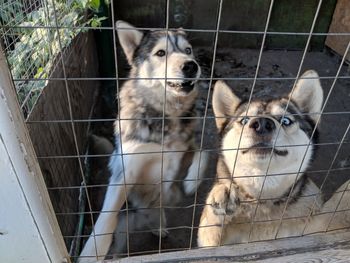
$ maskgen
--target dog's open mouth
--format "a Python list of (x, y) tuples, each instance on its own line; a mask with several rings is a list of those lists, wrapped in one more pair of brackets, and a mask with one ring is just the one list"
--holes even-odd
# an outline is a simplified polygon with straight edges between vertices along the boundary
[(191, 81), (186, 81), (181, 83), (177, 82), (169, 82), (168, 80), (167, 85), (169, 86), (177, 91), (182, 91), (188, 93), (193, 90), (194, 86), (194, 85), (196, 81), (190, 80)]
[(242, 150), (242, 154), (245, 154), (249, 152), (252, 153), (265, 156), (266, 155), (270, 155), (272, 151), (272, 148), (274, 154), (281, 156), (285, 156), (289, 153), (288, 152), (287, 150), (279, 150), (275, 148), (274, 149), (273, 148), (272, 145), (265, 143), (258, 143), (246, 149)]

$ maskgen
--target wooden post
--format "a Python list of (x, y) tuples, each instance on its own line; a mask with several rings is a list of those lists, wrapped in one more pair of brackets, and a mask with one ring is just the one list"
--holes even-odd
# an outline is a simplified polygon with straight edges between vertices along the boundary
[(17, 99), (15, 90), (5, 56), (3, 49), (0, 48), (0, 262), (70, 262), (69, 256), (51, 204), (47, 190), (36, 157)]
[(349, 230), (343, 230), (336, 233), (330, 233), (298, 237), (285, 238), (276, 240), (255, 242), (244, 244), (239, 244), (219, 247), (215, 248), (197, 249), (173, 252), (159, 254), (139, 256), (114, 260), (106, 260), (103, 262), (116, 263), (127, 263), (150, 262), (164, 263), (169, 262), (236, 262), (273, 263), (323, 262), (331, 262), (335, 263), (339, 262), (349, 262), (350, 256), (350, 232), (345, 232)]
[[(350, 2), (347, 0), (338, 0), (333, 16), (331, 24), (329, 28), (329, 33), (333, 33), (350, 32), (350, 17), (349, 19), (350, 11)], [(328, 35), (325, 44), (341, 56), (344, 56), (347, 46), (350, 40), (350, 35)], [(348, 61), (350, 60), (350, 53), (345, 54)]]

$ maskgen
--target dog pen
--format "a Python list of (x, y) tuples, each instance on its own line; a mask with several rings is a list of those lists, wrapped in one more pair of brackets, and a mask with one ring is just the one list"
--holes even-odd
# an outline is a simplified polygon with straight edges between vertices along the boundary
[[(317, 145), (322, 155), (316, 156), (316, 160), (308, 173), (326, 195), (332, 194), (336, 188), (349, 178), (350, 156), (349, 139), (350, 119), (349, 88), (350, 80), (348, 66), (350, 42), (350, 24), (346, 18), (350, 11), (350, 5), (346, 0), (330, 1), (314, 0), (291, 4), (298, 15), (294, 22), (287, 1), (255, 1), (249, 5), (236, 1), (220, 0), (203, 3), (198, 0), (114, 1), (14, 0), (1, 0), (0, 13), (2, 50), (0, 60), (1, 113), (0, 126), (0, 156), (4, 162), (0, 163), (3, 186), (1, 212), (7, 218), (0, 227), (0, 244), (16, 242), (10, 230), (15, 229), (16, 234), (25, 243), (19, 243), (24, 249), (2, 251), (5, 261), (17, 256), (24, 258), (29, 262), (75, 262), (85, 242), (94, 228), (94, 223), (99, 215), (108, 181), (107, 162), (111, 154), (96, 150), (93, 137), (97, 135), (112, 141), (113, 135), (113, 122), (117, 119), (119, 90), (127, 77), (128, 67), (118, 42), (115, 23), (119, 18), (131, 23), (141, 30), (172, 30), (182, 27), (188, 35), (203, 73), (200, 78), (199, 97), (197, 104), (199, 125), (197, 134), (200, 140), (196, 151), (210, 153), (210, 164), (199, 188), (192, 197), (188, 197), (175, 207), (162, 207), (168, 216), (170, 237), (164, 239), (152, 236), (150, 229), (127, 234), (127, 250), (121, 261), (186, 261), (213, 260), (281, 262), (281, 258), (298, 261), (314, 258), (333, 258), (346, 259), (350, 256), (348, 227), (339, 232), (329, 231), (329, 223), (322, 235), (294, 237), (270, 241), (217, 247), (203, 250), (196, 247), (196, 236), (200, 214), (205, 205), (205, 199), (215, 178), (216, 159), (220, 148), (211, 107), (212, 85), (218, 80), (232, 81), (250, 104), (252, 98), (271, 93), (293, 92), (298, 78), (308, 66), (319, 72), (325, 98), (316, 126), (320, 126), (321, 140)], [(331, 213), (333, 218), (340, 211), (337, 205)], [(261, 177), (273, 176), (268, 169)], [(22, 222), (12, 217), (23, 217), (23, 226), (17, 227)], [(123, 212), (128, 216), (127, 201)], [(163, 110), (162, 127), (164, 128), (165, 114)], [(165, 182), (161, 178), (159, 188)], [(105, 213), (118, 211), (101, 211)]]

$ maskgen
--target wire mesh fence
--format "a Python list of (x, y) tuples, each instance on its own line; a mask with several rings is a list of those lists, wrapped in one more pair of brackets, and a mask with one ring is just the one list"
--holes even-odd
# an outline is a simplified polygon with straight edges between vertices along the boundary
[[(241, 141), (244, 131), (243, 127), (237, 134), (239, 141), (238, 146), (221, 149), (221, 140), (217, 134), (211, 100), (214, 83), (218, 80), (225, 80), (246, 99), (248, 110), (255, 99), (272, 95), (278, 97), (287, 92), (293, 93), (305, 69), (313, 68), (319, 73), (325, 97), (322, 108), (316, 115), (315, 125), (307, 143), (279, 145), (277, 139), (283, 129), (281, 122), (277, 127), (277, 134), (267, 161), (266, 171), (261, 174), (245, 175), (236, 174), (237, 155), (231, 173), (236, 180), (240, 178), (263, 178), (262, 186), (255, 198), (252, 214), (246, 222), (236, 224), (250, 224), (248, 242), (253, 234), (255, 224), (273, 222), (279, 225), (273, 239), (279, 238), (278, 233), (283, 222), (292, 219), (302, 218), (304, 223), (300, 236), (307, 235), (307, 228), (311, 217), (317, 209), (316, 199), (322, 195), (329, 196), (340, 193), (339, 202), (330, 210), (322, 213), (331, 215), (331, 219), (319, 232), (330, 232), (332, 219), (338, 214), (348, 211), (349, 207), (340, 205), (349, 188), (335, 190), (349, 178), (350, 159), (349, 150), (349, 137), (350, 117), (347, 60), (350, 44), (350, 32), (328, 32), (329, 24), (321, 29), (322, 16), (328, 12), (330, 4), (323, 1), (310, 1), (310, 21), (299, 31), (296, 26), (301, 18), (289, 22), (292, 26), (280, 25), (282, 4), (272, 0), (256, 13), (243, 4), (221, 0), (198, 4), (198, 1), (160, 1), (156, 3), (132, 1), (111, 1), (91, 9), (93, 1), (27, 0), (2, 1), (0, 7), (1, 37), (19, 99), (37, 154), (64, 238), (73, 261), (77, 260), (80, 252), (90, 234), (96, 244), (99, 236), (112, 236), (113, 232), (95, 233), (95, 224), (99, 215), (108, 214), (126, 218), (126, 229), (118, 234), (126, 237), (126, 250), (116, 256), (127, 256), (196, 248), (200, 214), (206, 205), (206, 198), (215, 180), (217, 157), (227, 151), (244, 151)], [(177, 30), (181, 26), (191, 42), (202, 73), (198, 80), (199, 95), (196, 102), (197, 116), (175, 116), (183, 123), (198, 120), (195, 135), (198, 140), (192, 149), (181, 150), (165, 148), (167, 122), (175, 118), (166, 114), (166, 103), (162, 103), (162, 111), (158, 116), (125, 118), (119, 115), (121, 104), (120, 91), (127, 80), (148, 80), (166, 83), (178, 80), (168, 76), (169, 61), (165, 59), (165, 70), (161, 77), (128, 76), (129, 69), (118, 41), (116, 22), (121, 19), (130, 20), (138, 26), (134, 30), (160, 30), (166, 33), (166, 51), (172, 43), (168, 33)], [(109, 187), (123, 187), (126, 194), (129, 186), (134, 187), (125, 177), (124, 159), (134, 155), (148, 156), (160, 154), (160, 179), (147, 185), (139, 181), (138, 186), (153, 186), (159, 188), (159, 203), (151, 207), (134, 207), (126, 195), (122, 197), (124, 205), (119, 211), (101, 210), (105, 193)], [(164, 187), (168, 184), (180, 185), (184, 179), (167, 179), (164, 164), (168, 157), (180, 153), (193, 154), (198, 153), (199, 165), (204, 155), (209, 154), (205, 176), (200, 178), (200, 164), (197, 170), (198, 175), (192, 180), (201, 182), (201, 186), (195, 190), (193, 195), (174, 205), (166, 205)], [(156, 123), (160, 133), (159, 149), (154, 151), (124, 152), (122, 142), (118, 153), (99, 148), (99, 144), (112, 144), (114, 135), (121, 142), (122, 130), (117, 130), (113, 136), (113, 122), (118, 127), (129, 121), (139, 121)], [(302, 196), (314, 198), (308, 214), (291, 217), (285, 214), (299, 175), (304, 173), (303, 165), (310, 147), (319, 148), (314, 161), (307, 173), (321, 189), (319, 193)], [(256, 216), (262, 203), (274, 200), (263, 196), (263, 190), (268, 179), (292, 174), (296, 180), (290, 185), (280, 217), (262, 221)], [(303, 147), (302, 160), (297, 171), (272, 173), (270, 167), (273, 157), (273, 148)], [(328, 51), (314, 51), (316, 43), (324, 43), (325, 37), (340, 37), (348, 44), (340, 57)], [(159, 225), (153, 228), (133, 229), (133, 216), (149, 210), (159, 218)], [(123, 164), (123, 183), (108, 183), (108, 160), (114, 156), (120, 157)], [(245, 10), (241, 24), (233, 24), (229, 21), (236, 6), (239, 12)], [(289, 96), (282, 117), (292, 117), (301, 114), (291, 114), (286, 111), (292, 102)], [(87, 43), (86, 38), (93, 39), (97, 44), (82, 50)], [(258, 24), (248, 23), (253, 14), (258, 14)], [(169, 222), (166, 226), (163, 220), (160, 210), (164, 210)], [(317, 128), (320, 132), (320, 142), (313, 143)], [(93, 133), (99, 135), (104, 142), (97, 143)], [(165, 101), (169, 95), (164, 88), (162, 96)], [(281, 45), (282, 50), (274, 49), (277, 42)], [(87, 53), (95, 53), (94, 57), (87, 59)], [(295, 40), (296, 51), (289, 45)], [(115, 253), (109, 253), (101, 256), (114, 257)], [(163, 239), (166, 232), (170, 233), (169, 238)], [(160, 235), (156, 237), (151, 234), (158, 231)], [(260, 117), (249, 115), (247, 110), (245, 117)], [(184, 173), (186, 167), (182, 167), (179, 173)], [(56, 108), (50, 114), (50, 107)], [(122, 31), (130, 28), (117, 28)]]

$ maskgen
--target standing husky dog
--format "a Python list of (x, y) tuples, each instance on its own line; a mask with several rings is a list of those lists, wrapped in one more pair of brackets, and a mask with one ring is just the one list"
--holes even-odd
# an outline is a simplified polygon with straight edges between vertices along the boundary
[[(197, 94), (197, 81), (201, 73), (200, 67), (195, 60), (191, 47), (183, 30), (171, 31), (153, 31), (141, 32), (126, 22), (118, 21), (117, 26), (119, 40), (131, 67), (130, 80), (124, 83), (119, 95), (120, 103), (119, 120), (115, 120), (115, 133), (116, 147), (110, 160), (109, 166), (111, 175), (102, 210), (95, 225), (94, 230), (82, 251), (80, 261), (85, 261), (82, 257), (92, 257), (91, 261), (98, 259), (103, 259), (107, 253), (112, 241), (112, 235), (117, 225), (117, 215), (127, 198), (128, 204), (134, 209), (142, 208), (138, 211), (129, 213), (129, 231), (136, 230), (146, 227), (152, 230), (166, 227), (164, 211), (158, 207), (174, 204), (181, 196), (181, 192), (172, 182), (178, 174), (182, 159), (185, 152), (194, 148), (195, 110), (195, 101)], [(185, 194), (192, 194), (198, 186), (197, 176), (201, 177), (205, 169), (206, 155), (201, 156), (202, 162), (199, 169), (199, 153), (195, 153), (183, 185)], [(125, 234), (116, 234), (117, 251), (121, 251), (126, 239)], [(126, 231), (127, 218), (120, 218), (117, 232)], [(151, 212), (146, 208), (156, 208)], [(167, 233), (162, 229), (162, 235)]]
[[(298, 81), (294, 92), (286, 98), (267, 100), (253, 100), (248, 109), (248, 103), (238, 98), (224, 82), (216, 82), (213, 97), (213, 106), (217, 127), (222, 136), (222, 154), (217, 165), (217, 174), (218, 180), (209, 193), (201, 218), (198, 234), (198, 246), (204, 247), (261, 240), (265, 240), (290, 236), (298, 236), (302, 234), (306, 223), (305, 233), (314, 233), (320, 231), (325, 231), (331, 219), (330, 229), (335, 229), (346, 226), (350, 226), (349, 214), (342, 212), (336, 213), (333, 220), (330, 212), (334, 210), (341, 199), (338, 210), (349, 209), (350, 193), (346, 191), (342, 199), (342, 192), (348, 185), (347, 181), (328, 202), (324, 203), (322, 196), (318, 195), (320, 190), (313, 182), (309, 180), (305, 173), (312, 160), (315, 148), (314, 144), (318, 134), (313, 135), (313, 141), (307, 151), (308, 143), (321, 109), (323, 98), (323, 92), (317, 73), (313, 71), (307, 71)], [(289, 98), (290, 103), (284, 116), (284, 112)], [(309, 221), (312, 208), (316, 208)], [(279, 134), (277, 128), (282, 125)], [(289, 194), (291, 198), (287, 201)]]

